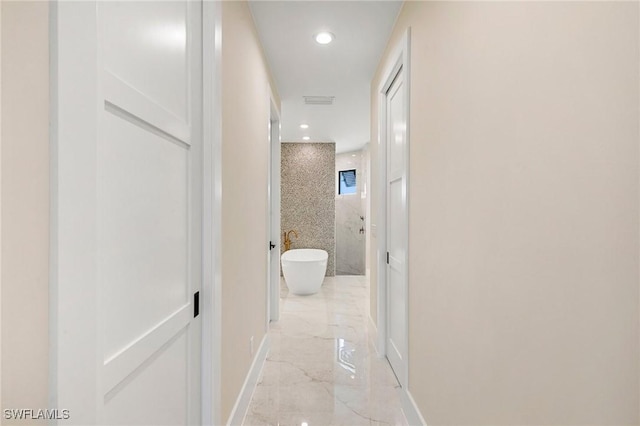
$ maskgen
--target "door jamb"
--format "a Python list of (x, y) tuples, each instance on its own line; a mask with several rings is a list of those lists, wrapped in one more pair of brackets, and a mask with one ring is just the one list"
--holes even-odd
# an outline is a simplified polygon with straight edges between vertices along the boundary
[(387, 118), (386, 95), (399, 71), (403, 69), (404, 77), (404, 102), (406, 121), (404, 178), (405, 226), (404, 235), (406, 257), (404, 274), (405, 320), (405, 328), (404, 332), (405, 344), (404, 372), (403, 377), (398, 377), (402, 387), (407, 389), (409, 382), (409, 314), (408, 282), (409, 262), (409, 164), (410, 122), (410, 26), (403, 35), (391, 57), (390, 65), (385, 71), (378, 90), (378, 121), (379, 193), (378, 214), (377, 281), (377, 317), (378, 327), (377, 350), (381, 357), (387, 357), (387, 339), (389, 320), (387, 313), (387, 276), (386, 263), (387, 241), (387, 139)]
[[(49, 403), (51, 407), (68, 409), (76, 423), (96, 423), (100, 418), (99, 407), (102, 398), (99, 369), (103, 361), (101, 344), (98, 338), (100, 303), (95, 277), (96, 257), (95, 253), (96, 239), (95, 225), (96, 143), (85, 143), (96, 139), (98, 125), (97, 112), (99, 108), (100, 89), (96, 71), (100, 58), (96, 48), (98, 27), (95, 1), (72, 3), (57, 0), (51, 3), (50, 15), (50, 222), (49, 313)], [(60, 160), (69, 158), (83, 158), (80, 167), (59, 169)], [(62, 302), (78, 301), (73, 310), (65, 309)], [(73, 46), (69, 46), (70, 34), (81, 34), (88, 37), (77, 37)], [(73, 199), (80, 196), (86, 201), (75, 205)], [(59, 256), (59, 246), (65, 246), (65, 256)], [(84, 95), (70, 100), (75, 92)], [(74, 127), (59, 124), (76, 123)]]
[[(280, 252), (280, 167), (280, 130), (281, 116), (273, 90), (270, 86), (269, 101), (268, 134), (269, 148), (270, 152), (269, 159), (268, 200), (268, 211), (273, 212), (273, 218), (271, 213), (267, 215), (267, 240), (275, 244), (273, 251), (270, 251), (267, 256), (268, 265), (267, 290), (267, 306), (266, 331), (268, 331), (269, 321), (278, 321), (279, 317), (279, 280), (274, 281), (272, 277), (280, 275), (280, 264), (278, 259), (277, 275), (271, 269), (271, 256), (276, 255), (279, 260)], [(277, 124), (277, 129), (272, 126), (275, 121)], [(276, 142), (273, 138), (277, 135)], [(274, 223), (278, 224), (274, 229)], [(276, 157), (279, 160), (275, 162)], [(274, 167), (277, 163), (278, 167)]]
[(220, 1), (204, 0), (202, 4), (203, 95), (203, 212), (202, 237), (203, 241), (202, 308), (201, 405), (201, 419), (203, 425), (221, 424), (221, 338), (222, 334), (221, 299), (222, 278), (221, 273), (221, 260), (222, 244), (221, 240), (222, 172), (222, 144), (221, 65), (222, 48), (221, 39), (222, 32), (221, 21), (222, 11)]

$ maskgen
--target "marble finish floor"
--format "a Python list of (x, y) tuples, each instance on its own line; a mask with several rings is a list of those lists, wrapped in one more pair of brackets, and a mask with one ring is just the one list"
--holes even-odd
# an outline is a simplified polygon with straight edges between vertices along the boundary
[(296, 296), (289, 293), (283, 281), (281, 287), (280, 321), (271, 324), (270, 335), (271, 347), (243, 424), (248, 426), (269, 425), (314, 426), (327, 425), (407, 425), (401, 409), (399, 385), (386, 359), (378, 358), (369, 338), (367, 329), (369, 298), (368, 282), (364, 276), (326, 277), (320, 293), (310, 296)]

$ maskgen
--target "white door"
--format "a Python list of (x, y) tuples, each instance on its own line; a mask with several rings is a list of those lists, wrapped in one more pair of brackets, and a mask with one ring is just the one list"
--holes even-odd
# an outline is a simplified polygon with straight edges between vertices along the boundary
[(407, 204), (406, 183), (406, 118), (403, 83), (404, 85), (403, 72), (401, 68), (386, 95), (387, 171), (386, 169), (387, 221), (386, 227), (387, 233), (387, 264), (386, 268), (387, 286), (387, 357), (397, 377), (402, 385), (405, 378), (407, 345), (406, 338), (406, 315), (407, 311), (406, 298), (406, 239), (406, 208)]
[(98, 23), (102, 36), (102, 66), (99, 70), (103, 84), (104, 110), (100, 111), (97, 159), (98, 279), (103, 301), (102, 319), (104, 327), (103, 415), (105, 424), (198, 424), (200, 408), (200, 319), (196, 300), (201, 285), (202, 147), (201, 2), (112, 2), (99, 3)]
[[(202, 278), (202, 3), (194, 1), (156, 2), (104, 1), (100, 2), (60, 2), (57, 11), (58, 77), (58, 200), (59, 220), (57, 254), (60, 264), (57, 280), (59, 299), (57, 347), (57, 385), (60, 408), (72, 407), (70, 424), (147, 425), (200, 424), (200, 378), (201, 318), (196, 301)], [(75, 300), (84, 288), (93, 289), (86, 300)], [(84, 283), (75, 278), (79, 270), (90, 270)], [(94, 370), (87, 366), (92, 351), (97, 362)], [(68, 190), (82, 183), (85, 194)], [(76, 83), (69, 81), (70, 73), (78, 72)], [(83, 138), (76, 138), (77, 129), (86, 130)], [(88, 314), (78, 321), (78, 313), (84, 309)], [(76, 220), (77, 229), (63, 227)], [(88, 57), (81, 70), (75, 64)]]
[(269, 294), (268, 307), (269, 316), (268, 321), (278, 321), (279, 317), (280, 281), (280, 125), (279, 118), (272, 104), (271, 110), (270, 131), (270, 156), (269, 179), (269, 232), (270, 234), (268, 268), (268, 280), (269, 284), (268, 293)]

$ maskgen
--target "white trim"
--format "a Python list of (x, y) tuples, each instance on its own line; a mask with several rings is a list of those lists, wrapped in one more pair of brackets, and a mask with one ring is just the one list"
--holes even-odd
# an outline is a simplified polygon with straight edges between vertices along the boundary
[[(95, 1), (75, 2), (56, 1), (52, 3), (51, 16), (51, 138), (50, 283), (50, 391), (52, 407), (68, 409), (73, 415), (69, 424), (96, 424), (99, 420), (102, 397), (99, 381), (101, 363), (101, 345), (98, 332), (99, 301), (96, 274), (96, 202), (95, 198), (96, 176), (96, 139), (98, 124), (99, 92), (97, 39), (98, 27)], [(64, 309), (74, 302), (74, 309)]]
[(222, 202), (221, 175), (221, 47), (221, 6), (219, 1), (204, 0), (202, 13), (203, 61), (203, 220), (202, 228), (203, 236), (202, 313), (201, 417), (203, 425), (214, 425), (221, 424), (221, 326), (222, 322), (221, 313), (221, 206)]
[(409, 384), (409, 321), (408, 308), (409, 304), (408, 295), (409, 245), (409, 176), (410, 114), (410, 26), (390, 57), (391, 61), (383, 74), (383, 78), (378, 90), (378, 130), (379, 182), (378, 226), (377, 233), (378, 239), (377, 256), (378, 262), (377, 267), (378, 295), (377, 315), (378, 323), (384, 325), (378, 329), (376, 348), (381, 357), (387, 356), (387, 330), (388, 326), (387, 305), (386, 249), (387, 245), (387, 206), (386, 200), (387, 196), (386, 167), (387, 156), (386, 149), (386, 93), (392, 84), (399, 71), (403, 69), (404, 81), (404, 97), (406, 120), (406, 145), (404, 171), (406, 197), (405, 214), (405, 249), (406, 257), (405, 261), (404, 280), (405, 304), (406, 308), (405, 317), (405, 336), (404, 373), (399, 379), (403, 388), (407, 389)]
[(252, 396), (257, 384), (270, 347), (270, 339), (267, 333), (263, 338), (246, 377), (243, 385), (229, 417), (228, 426), (242, 425), (248, 409)]
[[(377, 261), (377, 320), (379, 324), (386, 324), (387, 320), (386, 315), (386, 148), (384, 144), (384, 135), (386, 132), (386, 115), (385, 96), (381, 94), (383, 89), (382, 86), (378, 92), (378, 139), (377, 143), (378, 163), (378, 167), (379, 171), (378, 176), (379, 194), (377, 226), (376, 232), (378, 244), (376, 251)], [(378, 332), (376, 349), (381, 356), (386, 356), (386, 330), (384, 326)]]
[(411, 394), (408, 389), (401, 389), (401, 400), (402, 410), (407, 420), (408, 425), (414, 426), (421, 425), (427, 426), (427, 423), (414, 400)]

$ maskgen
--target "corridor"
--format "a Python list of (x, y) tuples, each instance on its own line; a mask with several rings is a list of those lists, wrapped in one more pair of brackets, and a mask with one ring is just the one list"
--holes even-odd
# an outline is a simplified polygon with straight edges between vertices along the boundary
[(423, 425), (640, 425), (640, 1), (307, 1), (131, 0), (31, 1), (0, 0), (0, 407), (3, 426), (54, 424), (58, 426)]
[(363, 276), (326, 277), (320, 292), (311, 296), (297, 296), (290, 293), (281, 281), (281, 319), (270, 326), (271, 348), (252, 398), (244, 424), (248, 426), (267, 425), (407, 425), (401, 410), (398, 384), (386, 360), (378, 357), (372, 344), (367, 329), (369, 298), (369, 287), (367, 278)]

